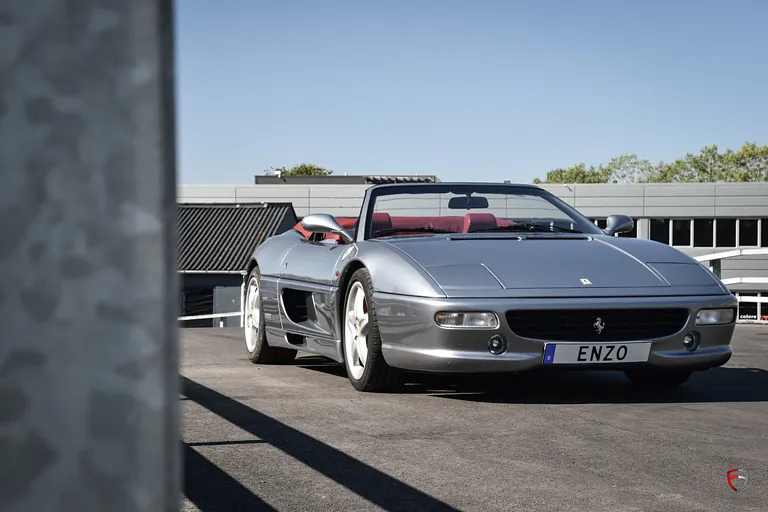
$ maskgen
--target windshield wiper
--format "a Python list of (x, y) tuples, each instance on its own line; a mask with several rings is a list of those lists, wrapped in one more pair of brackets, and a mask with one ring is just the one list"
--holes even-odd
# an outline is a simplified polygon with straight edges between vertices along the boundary
[(390, 228), (378, 230), (373, 232), (371, 236), (385, 236), (390, 234), (394, 234), (404, 232), (433, 233), (454, 233), (454, 231), (439, 228), (427, 227), (417, 227), (409, 228), (404, 227), (400, 228)]
[(579, 230), (551, 225), (539, 225), (531, 222), (529, 223), (518, 223), (508, 226), (499, 226), (491, 228), (482, 228), (474, 229), (470, 232), (519, 232), (523, 231), (532, 232), (552, 232), (575, 233), (584, 233), (580, 230)]

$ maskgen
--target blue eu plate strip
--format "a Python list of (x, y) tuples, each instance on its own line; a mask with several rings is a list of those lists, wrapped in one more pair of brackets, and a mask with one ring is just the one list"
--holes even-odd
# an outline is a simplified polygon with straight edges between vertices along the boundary
[(554, 364), (554, 358), (556, 346), (555, 344), (547, 344), (545, 350), (544, 355), (543, 364)]

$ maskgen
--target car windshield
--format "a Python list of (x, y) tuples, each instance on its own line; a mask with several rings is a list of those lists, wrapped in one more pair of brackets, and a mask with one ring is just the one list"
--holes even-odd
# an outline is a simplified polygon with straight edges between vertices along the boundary
[(425, 185), (406, 185), (386, 186), (372, 190), (369, 202), (366, 238), (377, 238), (387, 236), (422, 236), (440, 233), (581, 233), (600, 234), (601, 230), (569, 205), (552, 194), (540, 188), (500, 184), (455, 185), (438, 183)]

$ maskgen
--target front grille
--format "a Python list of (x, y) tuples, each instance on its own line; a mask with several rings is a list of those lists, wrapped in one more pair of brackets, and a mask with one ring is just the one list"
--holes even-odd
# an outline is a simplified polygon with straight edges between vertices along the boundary
[[(673, 335), (681, 331), (688, 320), (689, 310), (681, 308), (653, 308), (649, 309), (587, 309), (523, 310), (507, 311), (506, 318), (511, 329), (517, 336), (550, 341), (574, 341), (578, 342), (650, 340)], [(603, 328), (600, 334), (595, 325), (599, 318)]]

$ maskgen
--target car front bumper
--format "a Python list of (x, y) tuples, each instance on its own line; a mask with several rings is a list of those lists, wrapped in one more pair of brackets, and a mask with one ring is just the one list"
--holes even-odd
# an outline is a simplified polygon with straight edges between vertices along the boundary
[[(484, 373), (517, 372), (541, 368), (561, 369), (622, 370), (639, 367), (696, 371), (724, 365), (732, 355), (731, 341), (735, 324), (699, 326), (695, 324), (698, 310), (705, 308), (736, 308), (737, 302), (733, 295), (678, 297), (547, 299), (451, 299), (414, 297), (375, 292), (374, 299), (384, 358), (389, 365), (407, 370), (440, 373)], [(600, 363), (567, 365), (557, 364), (544, 364), (545, 345), (551, 341), (517, 336), (506, 323), (505, 312), (514, 309), (580, 309), (621, 308), (649, 310), (649, 321), (653, 322), (652, 309), (665, 307), (682, 307), (690, 310), (687, 324), (676, 334), (662, 338), (616, 342), (623, 344), (652, 342), (647, 362), (637, 363)], [(499, 326), (493, 329), (442, 328), (435, 323), (435, 314), (441, 311), (492, 311), (499, 317)], [(488, 340), (495, 334), (500, 334), (508, 340), (508, 350), (498, 356), (488, 350)], [(683, 339), (689, 331), (699, 332), (700, 343), (696, 351), (687, 351), (683, 345)]]

